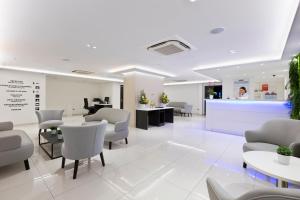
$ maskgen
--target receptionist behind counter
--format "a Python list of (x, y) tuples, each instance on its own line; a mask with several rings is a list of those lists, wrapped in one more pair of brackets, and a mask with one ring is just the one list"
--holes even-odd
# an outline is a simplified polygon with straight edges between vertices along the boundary
[(240, 87), (239, 90), (239, 95), (238, 99), (243, 100), (250, 98), (249, 97), (247, 91), (248, 90), (244, 87)]

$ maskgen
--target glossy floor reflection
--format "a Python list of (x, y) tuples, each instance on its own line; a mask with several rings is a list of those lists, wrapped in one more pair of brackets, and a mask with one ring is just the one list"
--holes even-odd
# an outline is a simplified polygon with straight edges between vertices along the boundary
[[(77, 180), (72, 180), (73, 166), (73, 161), (67, 160), (65, 169), (61, 169), (61, 159), (50, 160), (44, 152), (39, 148), (37, 134), (38, 130), (37, 125), (25, 125), (14, 128), (25, 130), (35, 142), (35, 151), (33, 156), (30, 160), (31, 170), (26, 172), (22, 163), (0, 168), (0, 186), (1, 200), (22, 200), (33, 199), (40, 200), (47, 199), (74, 200), (78, 199), (129, 200), (141, 199), (146, 200), (199, 200), (208, 199), (205, 180), (209, 176), (218, 179), (220, 183), (235, 196), (257, 187), (274, 187), (274, 180), (250, 169), (244, 170), (242, 166), (242, 146), (244, 142), (244, 138), (236, 136), (206, 131), (203, 127), (205, 118), (196, 116), (192, 118), (182, 117), (175, 117), (175, 124), (168, 124), (162, 127), (151, 127), (148, 131), (131, 128), (128, 145), (123, 141), (114, 144), (112, 150), (108, 151), (108, 144), (105, 145), (104, 154), (106, 166), (102, 168), (99, 156), (93, 158), (90, 165), (87, 160), (80, 161)], [(64, 118), (65, 124), (81, 124), (83, 118), (79, 116)]]

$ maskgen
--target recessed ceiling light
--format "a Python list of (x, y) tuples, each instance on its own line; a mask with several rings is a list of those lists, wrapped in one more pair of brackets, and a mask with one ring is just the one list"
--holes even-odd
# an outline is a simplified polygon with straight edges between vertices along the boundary
[(262, 72), (262, 74), (265, 74), (265, 72)]
[(260, 66), (264, 66), (264, 63), (261, 63)]
[(85, 47), (96, 49), (97, 47), (89, 43), (85, 45), (87, 46)]
[(221, 33), (226, 29), (223, 27), (218, 27), (213, 29), (209, 32), (212, 34), (217, 34)]
[(218, 71), (220, 71), (220, 68), (215, 69)]
[(231, 50), (229, 51), (231, 54), (235, 54), (239, 52), (236, 50)]
[(188, 0), (191, 2), (196, 2), (198, 0)]

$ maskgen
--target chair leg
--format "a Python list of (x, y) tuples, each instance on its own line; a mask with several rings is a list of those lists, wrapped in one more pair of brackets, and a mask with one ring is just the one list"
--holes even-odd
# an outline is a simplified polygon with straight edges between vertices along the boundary
[(125, 138), (125, 143), (128, 144), (128, 140), (129, 139)]
[(77, 175), (78, 168), (79, 160), (75, 160), (74, 168), (73, 179), (76, 179)]
[(30, 169), (30, 167), (28, 159), (26, 160), (24, 160), (25, 169), (28, 170)]
[(109, 150), (111, 150), (112, 146), (112, 142), (109, 142)]
[(62, 157), (62, 163), (61, 167), (64, 168), (65, 166), (65, 157)]
[(105, 164), (103, 152), (101, 152), (100, 154), (100, 158), (102, 163), (103, 168), (105, 165)]
[(190, 113), (191, 115), (192, 118), (192, 113)]
[(243, 164), (243, 168), (247, 168), (247, 165), (244, 161)]

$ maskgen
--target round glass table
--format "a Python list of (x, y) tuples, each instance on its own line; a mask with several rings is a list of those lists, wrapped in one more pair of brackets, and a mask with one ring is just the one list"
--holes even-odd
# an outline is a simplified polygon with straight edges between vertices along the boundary
[(260, 151), (251, 151), (243, 153), (243, 157), (244, 161), (247, 165), (264, 174), (274, 178), (278, 179), (278, 187), (288, 187), (288, 182), (300, 185), (300, 172), (299, 174), (300, 166), (300, 158), (292, 157), (291, 156), (290, 164), (288, 165), (284, 165), (279, 163), (277, 157), (277, 153), (272, 152)]

